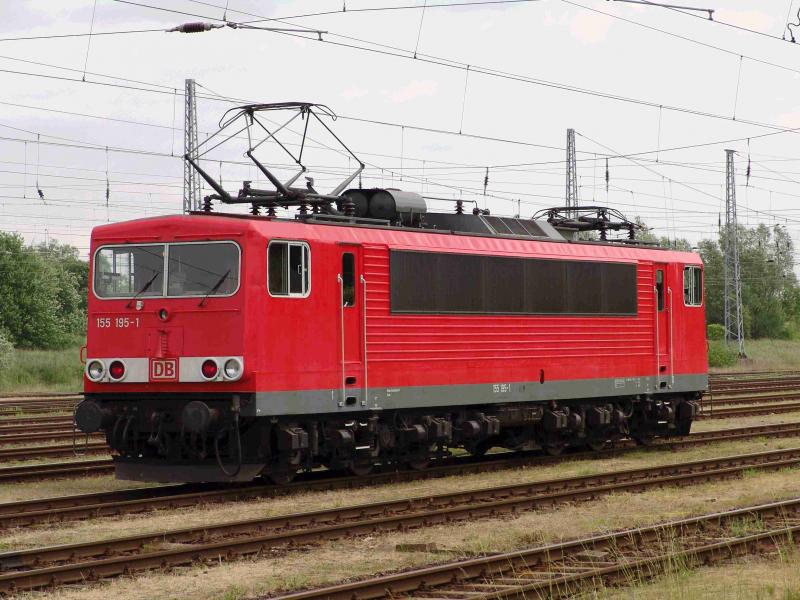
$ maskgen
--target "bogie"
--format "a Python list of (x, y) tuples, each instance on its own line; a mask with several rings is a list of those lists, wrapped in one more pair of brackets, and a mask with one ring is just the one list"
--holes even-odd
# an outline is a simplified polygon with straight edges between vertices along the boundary
[[(298, 421), (282, 421), (259, 418), (240, 419), (237, 413), (226, 409), (223, 400), (212, 407), (220, 415), (218, 423), (207, 431), (186, 432), (178, 424), (179, 419), (169, 412), (128, 414), (121, 404), (108, 437), (109, 443), (124, 458), (131, 460), (144, 456), (175, 465), (175, 478), (180, 479), (180, 467), (188, 461), (208, 465), (206, 480), (234, 480), (248, 477), (252, 469), (242, 469), (242, 465), (251, 465), (277, 484), (289, 483), (299, 472), (322, 465), (358, 476), (368, 475), (376, 464), (403, 466), (416, 470), (425, 469), (433, 462), (450, 455), (450, 450), (458, 448), (481, 456), (494, 446), (515, 450), (541, 450), (554, 457), (569, 447), (587, 447), (598, 452), (614, 440), (630, 437), (642, 444), (649, 444), (656, 436), (685, 435), (697, 410), (695, 401), (682, 397), (659, 399), (635, 397), (611, 401), (562, 404), (552, 402), (538, 411), (527, 405), (507, 405), (498, 410), (487, 407), (477, 410), (451, 410), (439, 412), (399, 411), (376, 414), (364, 413), (345, 419), (329, 415)], [(138, 421), (158, 421), (148, 431)], [(113, 413), (115, 404), (111, 403), (104, 407)]]

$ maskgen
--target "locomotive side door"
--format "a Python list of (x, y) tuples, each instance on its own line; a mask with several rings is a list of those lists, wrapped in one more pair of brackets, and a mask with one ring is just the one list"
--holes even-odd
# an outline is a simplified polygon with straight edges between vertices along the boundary
[(337, 276), (338, 288), (338, 299), (340, 314), (342, 389), (339, 406), (356, 406), (365, 404), (366, 396), (364, 389), (366, 385), (366, 375), (363, 364), (364, 348), (364, 317), (366, 313), (364, 287), (364, 281), (361, 268), (362, 251), (361, 246), (353, 244), (340, 244), (339, 249), (339, 268)]
[(671, 291), (667, 279), (667, 265), (662, 263), (655, 263), (654, 269), (655, 321), (657, 370), (656, 377), (656, 384), (658, 388), (664, 388), (668, 386), (671, 369), (671, 323), (672, 313)]

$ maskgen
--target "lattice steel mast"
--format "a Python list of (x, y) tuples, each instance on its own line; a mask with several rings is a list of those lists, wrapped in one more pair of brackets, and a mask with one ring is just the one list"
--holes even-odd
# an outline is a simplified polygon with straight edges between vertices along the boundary
[[(577, 166), (576, 165), (575, 138), (575, 130), (570, 128), (567, 132), (566, 181), (565, 202), (565, 206), (569, 209), (576, 209), (578, 205)], [(571, 217), (573, 211), (569, 211)]]
[(723, 242), (724, 294), (724, 323), (726, 344), (734, 340), (738, 343), (738, 352), (740, 357), (746, 357), (744, 345), (743, 315), (741, 289), (741, 278), (738, 248), (738, 231), (734, 163), (734, 150), (726, 150), (726, 218)]
[[(184, 133), (184, 153), (189, 155), (193, 158), (197, 159), (198, 133), (195, 88), (195, 79), (185, 79), (185, 110)], [(183, 213), (196, 210), (200, 210), (201, 206), (200, 178), (197, 172), (188, 161), (184, 161)]]

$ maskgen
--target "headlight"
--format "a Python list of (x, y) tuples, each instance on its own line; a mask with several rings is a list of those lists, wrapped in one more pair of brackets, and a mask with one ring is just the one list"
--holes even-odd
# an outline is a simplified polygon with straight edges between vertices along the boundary
[(224, 375), (226, 379), (231, 380), (235, 380), (240, 378), (242, 374), (243, 368), (241, 361), (237, 358), (229, 358), (224, 365)]
[(103, 363), (98, 360), (93, 360), (88, 363), (86, 371), (88, 378), (93, 381), (97, 382), (101, 380), (105, 372), (105, 368)]

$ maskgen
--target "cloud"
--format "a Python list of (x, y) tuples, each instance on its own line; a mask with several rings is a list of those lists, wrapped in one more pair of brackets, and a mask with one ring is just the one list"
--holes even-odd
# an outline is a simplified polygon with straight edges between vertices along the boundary
[(340, 93), (340, 96), (348, 100), (360, 98), (365, 96), (369, 94), (369, 91), (354, 85), (353, 85)]
[(602, 14), (586, 12), (580, 12), (570, 21), (570, 30), (574, 38), (586, 45), (596, 43), (604, 40), (613, 22), (613, 18)]
[(396, 103), (403, 103), (420, 97), (431, 96), (435, 94), (438, 86), (437, 82), (430, 80), (414, 80), (390, 93), (391, 100)]
[(734, 10), (720, 9), (715, 11), (714, 16), (717, 20), (743, 27), (760, 31), (769, 31), (772, 27), (775, 21), (773, 17), (768, 14), (758, 10), (748, 10), (740, 11)]

